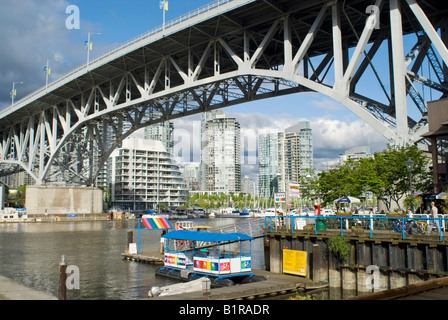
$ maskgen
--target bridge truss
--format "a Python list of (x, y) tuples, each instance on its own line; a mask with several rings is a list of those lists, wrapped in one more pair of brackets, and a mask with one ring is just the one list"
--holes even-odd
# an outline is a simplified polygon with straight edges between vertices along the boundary
[[(0, 168), (3, 175), (23, 169), (32, 176), (38, 184), (58, 181), (71, 183), (92, 184), (112, 152), (124, 139), (143, 127), (160, 122), (255, 100), (296, 93), (314, 91), (338, 101), (392, 142), (399, 145), (423, 141), (420, 135), (427, 132), (427, 112), (424, 88), (434, 90), (442, 97), (448, 92), (447, 77), (448, 51), (444, 43), (447, 9), (448, 5), (440, 1), (393, 0), (355, 1), (240, 0), (226, 1), (219, 0), (213, 9), (167, 28), (163, 31), (141, 37), (93, 61), (24, 99), (0, 114)], [(359, 88), (364, 79), (375, 79), (381, 93)], [(421, 72), (426, 64), (430, 67), (429, 76)], [(297, 114), (305, 106), (297, 106)], [(381, 63), (379, 67), (375, 65), (379, 58)], [(413, 45), (406, 51), (409, 41)]]

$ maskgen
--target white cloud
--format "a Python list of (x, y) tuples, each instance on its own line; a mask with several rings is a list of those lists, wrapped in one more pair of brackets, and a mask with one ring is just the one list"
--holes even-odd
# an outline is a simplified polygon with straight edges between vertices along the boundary
[(343, 108), (339, 103), (333, 100), (325, 99), (323, 100), (312, 100), (311, 103), (312, 105), (322, 109), (333, 111), (340, 110), (344, 109)]
[[(339, 155), (344, 153), (348, 149), (359, 146), (369, 145), (372, 152), (381, 151), (386, 147), (386, 139), (361, 120), (345, 121), (323, 117), (309, 119), (313, 133), (314, 159), (316, 170), (325, 170), (332, 167), (337, 163)], [(241, 126), (241, 139), (243, 174), (247, 174), (253, 178), (258, 169), (257, 160), (257, 143), (259, 134), (269, 132), (273, 133), (282, 131), (295, 124), (306, 119), (293, 117), (288, 114), (282, 114), (275, 117), (259, 113), (227, 113), (228, 116), (235, 117)], [(175, 145), (176, 156), (182, 157), (183, 162), (200, 161), (200, 114), (175, 120)]]
[[(66, 28), (66, 20), (69, 16), (66, 12), (66, 8), (71, 4), (66, 0), (22, 0), (18, 1), (10, 0), (2, 0), (0, 12), (0, 89), (0, 109), (7, 107), (11, 104), (9, 93), (13, 82), (24, 82), (17, 87), (17, 100), (45, 85), (45, 74), (43, 70), (48, 58), (50, 60), (51, 74), (48, 82), (52, 82), (71, 70), (86, 62), (86, 53), (82, 39), (87, 37), (87, 30), (91, 31), (99, 29), (100, 27), (82, 19), (81, 11), (81, 30), (70, 30)], [(113, 45), (96, 44), (92, 57), (104, 51)]]

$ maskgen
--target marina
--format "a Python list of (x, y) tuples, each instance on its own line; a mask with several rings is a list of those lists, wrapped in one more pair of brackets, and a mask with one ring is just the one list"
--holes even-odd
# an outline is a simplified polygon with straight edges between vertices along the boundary
[[(163, 288), (181, 283), (187, 283), (192, 279), (161, 276), (159, 271), (165, 262), (165, 253), (160, 252), (160, 241), (163, 231), (157, 230), (140, 231), (141, 243), (141, 252), (135, 253), (125, 252), (134, 241), (139, 231), (134, 227), (139, 223), (134, 220), (124, 221), (88, 221), (45, 223), (17, 223), (0, 225), (0, 240), (3, 258), (0, 262), (1, 276), (23, 284), (51, 296), (57, 296), (57, 271), (61, 253), (66, 255), (68, 264), (78, 266), (81, 274), (81, 290), (71, 290), (67, 292), (68, 300), (89, 299), (146, 299), (159, 300), (180, 299), (201, 300), (205, 299), (220, 300), (286, 299), (291, 296), (305, 296), (313, 292), (318, 292), (328, 299), (343, 299), (357, 295), (353, 280), (357, 278), (362, 279), (367, 264), (380, 260), (371, 261), (367, 259), (371, 253), (375, 259), (382, 259), (380, 254), (389, 252), (386, 247), (376, 244), (374, 240), (365, 239), (365, 249), (362, 241), (355, 242), (353, 254), (365, 259), (356, 261), (357, 269), (351, 264), (341, 266), (342, 273), (339, 280), (344, 282), (344, 287), (334, 288), (334, 273), (313, 267), (324, 267), (326, 259), (324, 254), (326, 246), (323, 241), (318, 251), (319, 239), (325, 239), (329, 231), (318, 230), (318, 236), (314, 235), (314, 231), (296, 230), (292, 237), (287, 233), (287, 229), (274, 229), (268, 238), (268, 247), (265, 238), (256, 238), (241, 252), (251, 252), (251, 266), (250, 273), (263, 280), (226, 286), (211, 286), (209, 295), (204, 296), (202, 291), (163, 296), (147, 297), (153, 287)], [(309, 252), (309, 269), (305, 277), (285, 273), (275, 255), (280, 254), (282, 247)], [(181, 225), (203, 230), (219, 230), (235, 232), (230, 226), (240, 225), (242, 221), (255, 223), (257, 218), (210, 218), (205, 219), (169, 221), (174, 226)], [(403, 265), (396, 269), (381, 267), (381, 273), (395, 275), (394, 280), (400, 287), (408, 283), (425, 283), (427, 278), (417, 263), (417, 251), (413, 254), (414, 264)], [(391, 246), (390, 252), (398, 262), (402, 254), (421, 247), (413, 244), (414, 239), (407, 242), (401, 240), (400, 247), (409, 243), (403, 252)], [(199, 269), (191, 270), (199, 276), (213, 275), (211, 268), (201, 268), (198, 264)], [(409, 274), (404, 282), (399, 282), (397, 276), (405, 273)], [(202, 247), (197, 246), (196, 250), (198, 254), (203, 254)], [(172, 250), (177, 239), (170, 239)], [(49, 245), (49, 241), (59, 243), (57, 247)], [(426, 251), (437, 253), (430, 245)], [(295, 239), (302, 240), (304, 244), (295, 244)], [(228, 243), (220, 245), (227, 252)], [(355, 235), (350, 241), (358, 240), (360, 235)], [(209, 256), (205, 261), (211, 262), (215, 257)], [(167, 254), (176, 253), (168, 249)], [(406, 267), (410, 268), (410, 272), (406, 272)], [(361, 291), (359, 295), (368, 294)], [(434, 268), (432, 276), (436, 276)], [(46, 246), (48, 250), (41, 250)], [(136, 235), (131, 238), (131, 233)], [(330, 259), (332, 266), (334, 261)]]

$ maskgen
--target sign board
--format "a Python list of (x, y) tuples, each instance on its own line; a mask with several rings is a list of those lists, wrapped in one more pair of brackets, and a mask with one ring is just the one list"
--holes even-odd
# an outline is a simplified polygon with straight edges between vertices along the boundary
[(295, 228), (299, 230), (303, 230), (304, 226), (305, 228), (306, 222), (305, 218), (297, 218), (293, 220), (295, 220)]
[(305, 276), (307, 275), (307, 251), (299, 251), (295, 250), (283, 249), (283, 273), (294, 274), (294, 275)]
[(282, 203), (286, 202), (286, 197), (285, 193), (275, 193), (275, 203)]
[(298, 198), (300, 195), (300, 185), (298, 184), (294, 184), (290, 183), (289, 186), (289, 193), (290, 197)]
[(137, 254), (137, 243), (129, 243), (129, 253), (132, 254)]

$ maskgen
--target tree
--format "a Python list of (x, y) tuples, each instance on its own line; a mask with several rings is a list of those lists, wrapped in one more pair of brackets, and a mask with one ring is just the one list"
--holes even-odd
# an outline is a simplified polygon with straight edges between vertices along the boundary
[(377, 195), (387, 199), (385, 203), (389, 211), (393, 200), (398, 206), (399, 210), (402, 210), (399, 202), (409, 191), (409, 174), (405, 162), (409, 157), (414, 163), (412, 170), (412, 187), (414, 191), (426, 192), (431, 182), (431, 174), (428, 167), (429, 160), (415, 145), (403, 147), (393, 147), (389, 145), (387, 150), (375, 154), (375, 167), (377, 175), (382, 182), (382, 184), (377, 193)]
[(412, 182), (413, 190), (423, 192), (427, 190), (431, 182), (431, 174), (428, 168), (429, 159), (415, 146), (397, 147), (388, 146), (386, 150), (375, 154), (374, 158), (367, 158), (356, 161), (348, 161), (328, 171), (319, 173), (318, 182), (324, 205), (331, 203), (336, 199), (347, 195), (358, 197), (368, 191), (386, 199), (386, 206), (389, 211), (393, 200), (397, 203), (400, 209), (399, 201), (409, 192), (409, 175), (405, 163), (408, 158), (412, 159), (414, 163), (412, 171)]

